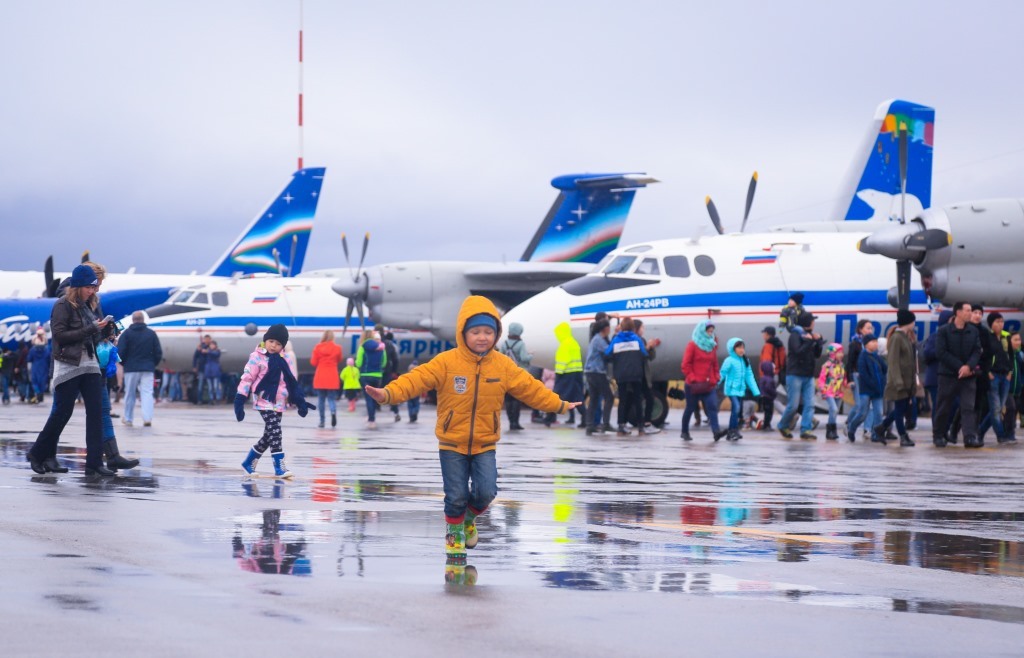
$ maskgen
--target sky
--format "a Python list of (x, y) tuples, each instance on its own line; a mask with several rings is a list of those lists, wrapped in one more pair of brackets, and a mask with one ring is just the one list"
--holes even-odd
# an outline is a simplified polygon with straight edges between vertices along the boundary
[[(367, 264), (418, 259), (517, 260), (557, 195), (549, 180), (571, 172), (645, 171), (663, 182), (638, 192), (623, 238), (624, 243), (710, 233), (703, 197), (711, 194), (727, 228), (738, 228), (750, 174), (759, 171), (759, 186), (748, 229), (826, 218), (879, 102), (896, 97), (936, 107), (933, 206), (978, 198), (1023, 197), (1024, 95), (1017, 70), (1024, 59), (1024, 4), (1013, 2), (675, 2), (671, 1), (355, 2), (304, 0), (305, 164), (328, 168), (305, 269), (343, 266), (339, 235), (371, 233)], [(52, 253), (59, 270), (72, 268), (85, 248), (111, 271), (186, 273), (207, 270), (248, 222), (282, 190), (296, 166), (299, 0), (7, 1), (0, 8), (0, 270), (40, 269)]]

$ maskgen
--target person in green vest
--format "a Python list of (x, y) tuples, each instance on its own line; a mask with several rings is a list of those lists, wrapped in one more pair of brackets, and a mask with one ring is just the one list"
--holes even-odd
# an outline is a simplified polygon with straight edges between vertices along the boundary
[[(559, 344), (555, 354), (555, 381), (553, 391), (562, 399), (568, 402), (582, 402), (584, 397), (583, 363), (580, 345), (572, 335), (570, 326), (567, 322), (563, 322), (555, 327), (554, 332)], [(575, 424), (574, 410), (570, 410), (568, 421), (569, 427)], [(548, 414), (544, 424), (550, 426), (554, 420), (554, 414)], [(586, 418), (585, 409), (580, 405), (581, 418)]]

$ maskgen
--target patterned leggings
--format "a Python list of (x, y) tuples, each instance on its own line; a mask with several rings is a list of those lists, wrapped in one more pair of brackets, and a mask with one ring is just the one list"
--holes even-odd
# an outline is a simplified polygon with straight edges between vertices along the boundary
[(256, 451), (263, 454), (269, 446), (272, 452), (283, 452), (281, 423), (282, 413), (269, 410), (260, 410), (259, 412), (265, 423), (265, 429), (263, 435), (254, 447)]

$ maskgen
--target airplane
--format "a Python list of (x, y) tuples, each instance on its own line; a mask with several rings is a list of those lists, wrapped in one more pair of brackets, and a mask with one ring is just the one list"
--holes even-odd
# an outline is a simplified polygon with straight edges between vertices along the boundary
[[(308, 369), (308, 356), (325, 329), (345, 330), (385, 325), (394, 331), (402, 369), (414, 358), (423, 361), (453, 346), (454, 335), (448, 339), (420, 324), (382, 324), (378, 315), (367, 322), (359, 305), (360, 321), (354, 321), (355, 300), (350, 299), (343, 314), (343, 301), (336, 295), (339, 275), (347, 283), (353, 279), (349, 271), (319, 270), (291, 278), (256, 277), (189, 286), (170, 296), (165, 303), (146, 310), (149, 326), (157, 332), (171, 367), (187, 370), (200, 336), (208, 332), (222, 349), (221, 365), (227, 370), (240, 370), (255, 344), (254, 337), (271, 324), (279, 321), (289, 326), (300, 368)], [(501, 289), (514, 300), (524, 296), (530, 290), (565, 281), (592, 265), (575, 263), (541, 262), (536, 259), (573, 258), (582, 261), (598, 258), (616, 245), (635, 190), (655, 180), (642, 174), (561, 175), (552, 182), (561, 192), (524, 254), (531, 261), (506, 264), (472, 264), (481, 271), (489, 266), (491, 289)], [(400, 291), (402, 299), (390, 298), (390, 309), (403, 310), (411, 318), (425, 305), (447, 303), (454, 296), (456, 304), (447, 321), (453, 323), (466, 291), (460, 292), (454, 281), (444, 290), (425, 290), (418, 287)], [(403, 269), (424, 265), (428, 284), (432, 268), (440, 274), (432, 280), (437, 285), (447, 263), (402, 264)], [(360, 332), (354, 331), (343, 346), (345, 354), (355, 354)], [(575, 228), (589, 213), (593, 227), (586, 231)], [(366, 282), (377, 275), (361, 271), (356, 278)], [(368, 239), (364, 239), (361, 259), (365, 257)], [(508, 275), (513, 269), (519, 273), (517, 279)], [(343, 246), (347, 255), (347, 242), (343, 236)]]
[[(241, 372), (250, 354), (262, 338), (262, 334), (271, 324), (284, 323), (289, 329), (289, 348), (295, 351), (300, 372), (312, 371), (308, 361), (314, 347), (327, 329), (338, 332), (347, 327), (352, 327), (341, 344), (346, 357), (355, 355), (360, 337), (359, 324), (342, 316), (342, 306), (331, 288), (332, 279), (305, 277), (283, 278), (266, 275), (246, 278), (221, 278), (215, 281), (191, 285), (175, 291), (165, 302), (145, 310), (147, 325), (157, 333), (169, 368), (176, 370), (191, 370), (194, 352), (202, 336), (209, 333), (222, 352), (220, 363), (225, 372)], [(403, 370), (415, 358), (422, 362), (455, 345), (435, 338), (429, 332), (395, 330), (395, 340)], [(121, 323), (131, 322), (127, 317)]]
[[(250, 276), (275, 272), (290, 275), (301, 274), (326, 168), (306, 168), (295, 172), (285, 189), (261, 212), (253, 218), (223, 254), (205, 274), (138, 274), (132, 269), (125, 273), (109, 273), (101, 289), (104, 311), (118, 318), (165, 301), (173, 289), (184, 286), (213, 282), (233, 276)], [(0, 346), (31, 338), (39, 326), (47, 327), (58, 283), (71, 273), (53, 274), (49, 259), (45, 271), (0, 271)], [(280, 254), (288, 254), (287, 263), (280, 263)]]
[[(680, 358), (698, 320), (712, 319), (720, 343), (739, 336), (755, 355), (763, 344), (762, 327), (778, 325), (779, 312), (792, 292), (804, 293), (804, 306), (818, 318), (814, 329), (830, 342), (847, 343), (859, 319), (869, 319), (880, 337), (894, 324), (897, 305), (915, 311), (919, 340), (937, 330), (936, 300), (949, 303), (959, 294), (969, 301), (987, 300), (1007, 316), (1007, 331), (1020, 328), (1024, 273), (1017, 254), (1024, 217), (1019, 201), (1000, 201), (924, 210), (908, 223), (899, 214), (901, 185), (922, 209), (930, 205), (934, 109), (899, 100), (881, 103), (872, 123), (863, 172), (854, 172), (836, 221), (775, 227), (766, 231), (646, 242), (616, 248), (586, 276), (546, 290), (506, 313), (502, 324), (517, 322), (524, 326), (523, 339), (538, 365), (552, 366), (557, 345), (553, 330), (562, 321), (568, 322), (581, 346), (589, 344), (588, 327), (598, 310), (644, 320), (645, 338), (663, 341), (651, 366), (659, 405), (654, 420), (663, 421), (668, 409), (664, 399), (668, 381), (680, 379)], [(927, 290), (903, 268), (893, 289), (893, 269), (888, 258), (913, 262), (926, 276)], [(1006, 226), (1000, 238), (982, 238), (979, 217), (986, 216), (986, 226)], [(961, 273), (987, 271), (974, 282), (965, 282)], [(899, 140), (899, 125), (906, 124), (908, 140)], [(898, 155), (900, 141), (907, 144), (905, 158)], [(913, 235), (926, 246), (905, 242)], [(878, 220), (879, 208), (889, 218)], [(907, 174), (899, 173), (902, 161)]]
[(455, 319), (464, 298), (471, 294), (485, 294), (502, 309), (508, 309), (540, 291), (581, 276), (618, 244), (636, 191), (658, 181), (643, 173), (609, 173), (605, 174), (572, 174), (555, 177), (551, 183), (560, 193), (518, 262), (415, 261), (391, 263), (362, 269), (362, 260), (354, 276), (345, 270), (326, 270), (309, 273), (304, 276), (324, 276), (336, 279), (333, 288), (336, 293), (350, 300), (347, 318), (356, 309), (362, 318), (364, 304), (372, 321), (390, 327), (429, 331), (448, 342), (455, 339)]

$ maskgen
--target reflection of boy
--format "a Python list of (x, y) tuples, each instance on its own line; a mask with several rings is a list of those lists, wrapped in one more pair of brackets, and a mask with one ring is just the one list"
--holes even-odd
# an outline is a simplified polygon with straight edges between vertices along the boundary
[(436, 428), (445, 496), (444, 507), (447, 524), (446, 551), (449, 560), (465, 560), (465, 549), (474, 547), (478, 540), (475, 518), (484, 512), (497, 494), (497, 472), (495, 452), (501, 431), (500, 414), (505, 394), (509, 393), (531, 407), (546, 411), (561, 413), (573, 408), (579, 403), (564, 402), (509, 358), (493, 349), (501, 332), (498, 310), (490, 300), (479, 296), (470, 296), (463, 303), (457, 319), (457, 347), (442, 353), (381, 389), (371, 386), (365, 388), (367, 394), (382, 405), (400, 403), (431, 390), (437, 390), (438, 403)]

